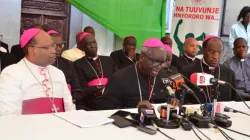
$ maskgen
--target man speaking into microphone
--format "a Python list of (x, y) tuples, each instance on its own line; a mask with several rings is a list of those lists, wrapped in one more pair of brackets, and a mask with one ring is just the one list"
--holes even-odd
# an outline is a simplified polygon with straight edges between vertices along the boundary
[[(216, 36), (209, 36), (204, 39), (204, 40), (202, 44), (202, 48), (203, 58), (201, 61), (196, 63), (190, 64), (182, 68), (181, 73), (188, 78), (194, 73), (205, 73), (213, 75), (216, 79), (227, 82), (228, 83), (235, 87), (235, 76), (234, 72), (230, 69), (224, 66), (219, 64), (223, 50), (223, 44), (220, 38)], [(221, 94), (218, 95), (218, 101), (230, 101), (234, 100), (238, 97), (237, 96), (234, 90), (228, 85), (219, 85), (219, 90), (217, 91)], [(201, 87), (204, 91), (206, 94), (207, 98), (207, 102), (212, 102), (214, 98), (215, 92), (215, 90), (214, 86), (201, 86)], [(190, 82), (186, 81), (188, 86), (192, 89), (202, 103), (205, 103), (205, 95), (197, 88), (192, 84)], [(194, 104), (198, 103), (196, 99), (191, 95), (190, 94), (186, 94), (185, 101), (185, 103), (190, 103)]]
[(166, 50), (160, 40), (156, 38), (150, 38), (144, 42), (142, 48), (141, 53), (139, 59), (137, 63), (129, 66), (120, 70), (113, 74), (109, 80), (109, 82), (106, 87), (105, 91), (102, 97), (101, 97), (95, 101), (95, 106), (99, 109), (106, 109), (129, 108), (133, 108), (137, 107), (141, 105), (145, 105), (150, 108), (152, 108), (151, 103), (163, 103), (167, 101), (168, 95), (163, 91), (161, 91), (161, 87), (162, 77), (163, 72), (161, 71), (164, 66), (165, 68), (166, 54)]

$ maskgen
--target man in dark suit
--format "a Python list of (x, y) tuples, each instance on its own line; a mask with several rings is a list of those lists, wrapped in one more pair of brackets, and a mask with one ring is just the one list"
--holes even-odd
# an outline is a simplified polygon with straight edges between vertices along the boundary
[(0, 41), (1, 45), (0, 43), (1, 48), (2, 46), (5, 50), (6, 48), (7, 53), (9, 53), (8, 46), (9, 45), (5, 43)]
[(24, 58), (24, 54), (23, 50), (20, 46), (20, 44), (16, 44), (18, 45), (13, 45), (11, 49), (11, 54), (15, 55), (18, 62), (22, 59)]
[(0, 52), (0, 72), (6, 67), (12, 64), (13, 64), (17, 63), (16, 58), (13, 54), (6, 53)]

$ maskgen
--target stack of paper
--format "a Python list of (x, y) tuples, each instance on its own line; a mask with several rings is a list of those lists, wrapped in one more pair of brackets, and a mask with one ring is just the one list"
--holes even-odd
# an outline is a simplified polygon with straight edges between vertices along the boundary
[(100, 126), (106, 124), (111, 123), (115, 120), (108, 118), (104, 117), (95, 115), (83, 110), (78, 110), (80, 111), (67, 112), (63, 113), (59, 113), (53, 114), (56, 116), (70, 123), (79, 127), (84, 128)]

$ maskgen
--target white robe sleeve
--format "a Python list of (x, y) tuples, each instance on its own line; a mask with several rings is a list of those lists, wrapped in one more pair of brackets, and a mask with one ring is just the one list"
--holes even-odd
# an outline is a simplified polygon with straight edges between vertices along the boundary
[(21, 88), (21, 75), (20, 73), (16, 71), (16, 66), (14, 65), (8, 67), (3, 70), (0, 76), (0, 116), (13, 115), (21, 115), (22, 105), (22, 92), (20, 86)]
[(64, 74), (62, 75), (64, 79), (63, 81), (63, 85), (64, 91), (63, 89), (64, 93), (63, 97), (64, 103), (64, 107), (66, 112), (68, 111), (72, 111), (76, 110), (75, 104), (73, 104), (73, 100), (67, 84), (66, 82), (66, 78), (65, 78)]

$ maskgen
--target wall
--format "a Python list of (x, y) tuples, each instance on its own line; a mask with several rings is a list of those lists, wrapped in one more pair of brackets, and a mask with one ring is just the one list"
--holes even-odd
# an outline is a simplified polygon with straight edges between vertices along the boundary
[(20, 29), (21, 11), (21, 0), (0, 0), (0, 6), (1, 4), (0, 13), (0, 20), (1, 18), (0, 27), (0, 34), (3, 35), (3, 42), (7, 43), (9, 46), (9, 50), (14, 45), (19, 44), (20, 34)]
[(109, 56), (112, 51), (113, 51), (115, 47), (114, 42), (114, 34), (105, 28), (101, 25), (96, 22), (86, 15), (84, 14), (73, 6), (71, 6), (71, 14), (70, 33), (70, 45), (69, 47), (71, 48), (76, 44), (75, 39), (76, 34), (80, 31), (81, 31), (87, 26), (91, 26), (94, 28), (97, 42), (98, 46), (98, 54), (100, 55), (104, 55)]
[(71, 10), (70, 25), (69, 43), (69, 48), (71, 48), (76, 44), (76, 40), (75, 38), (77, 33), (82, 30), (83, 15), (81, 11), (80, 11), (76, 8), (73, 6), (71, 6)]

